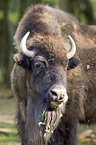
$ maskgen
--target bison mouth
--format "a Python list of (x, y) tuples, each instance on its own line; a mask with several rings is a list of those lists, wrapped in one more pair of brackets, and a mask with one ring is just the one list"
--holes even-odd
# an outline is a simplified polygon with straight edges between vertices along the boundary
[(61, 100), (63, 101), (56, 101), (56, 100), (48, 103), (48, 111), (52, 111), (56, 110), (63, 105), (64, 99)]
[(58, 110), (58, 108), (61, 108), (64, 104), (65, 106), (66, 101), (67, 103), (68, 98), (67, 94), (63, 96), (63, 98), (58, 99), (60, 100), (55, 99), (57, 100), (51, 100), (51, 102), (48, 98), (47, 105), (47, 110), (50, 111)]

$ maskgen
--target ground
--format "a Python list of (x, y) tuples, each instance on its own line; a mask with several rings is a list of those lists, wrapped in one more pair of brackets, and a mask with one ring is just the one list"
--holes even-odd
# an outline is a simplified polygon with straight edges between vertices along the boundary
[[(20, 145), (20, 139), (19, 139), (16, 127), (16, 99), (17, 98), (13, 97), (11, 89), (5, 89), (4, 87), (0, 87), (0, 145)], [(79, 145), (96, 145), (96, 127), (95, 125), (93, 126), (87, 127), (83, 126), (79, 126), (79, 131), (78, 129), (79, 134), (78, 137), (79, 141)]]
[(17, 134), (16, 123), (16, 99), (17, 98), (13, 97), (11, 89), (7, 89), (0, 87), (0, 145), (20, 145), (20, 143), (19, 138)]

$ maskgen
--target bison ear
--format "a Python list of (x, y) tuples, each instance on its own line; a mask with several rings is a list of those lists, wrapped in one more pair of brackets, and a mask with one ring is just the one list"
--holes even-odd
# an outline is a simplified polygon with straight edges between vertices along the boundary
[(21, 54), (17, 53), (18, 54), (15, 54), (13, 58), (16, 64), (17, 64), (27, 69), (31, 69), (31, 63), (28, 57), (25, 56)]
[(73, 69), (74, 68), (79, 65), (80, 61), (80, 59), (76, 57), (72, 57), (74, 58), (69, 59), (67, 70)]

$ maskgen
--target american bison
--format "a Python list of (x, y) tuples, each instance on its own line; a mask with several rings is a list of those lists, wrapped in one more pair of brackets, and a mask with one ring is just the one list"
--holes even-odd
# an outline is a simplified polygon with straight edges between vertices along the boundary
[(77, 145), (77, 130), (78, 122), (82, 123), (91, 124), (96, 122), (96, 26), (88, 26), (80, 24), (74, 17), (67, 13), (57, 9), (42, 5), (36, 5), (29, 9), (20, 22), (17, 29), (16, 33), (14, 37), (17, 54), (14, 55), (15, 64), (11, 76), (11, 80), (13, 92), (16, 97), (18, 101), (18, 116), (17, 114), (18, 122), (18, 128), (21, 138), (21, 144), (24, 145)]

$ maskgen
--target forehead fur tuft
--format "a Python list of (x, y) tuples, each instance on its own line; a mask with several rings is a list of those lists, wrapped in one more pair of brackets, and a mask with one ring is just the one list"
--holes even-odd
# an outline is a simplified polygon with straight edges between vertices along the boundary
[(28, 47), (33, 50), (36, 49), (38, 53), (39, 52), (48, 52), (51, 56), (53, 53), (53, 56), (55, 56), (59, 58), (59, 57), (64, 59), (65, 57), (66, 59), (66, 54), (68, 50), (67, 48), (69, 47), (68, 44), (67, 42), (66, 44), (66, 40), (64, 43), (64, 39), (61, 37), (54, 35), (50, 36), (50, 35), (39, 34), (35, 34), (31, 39), (30, 37), (27, 43)]

